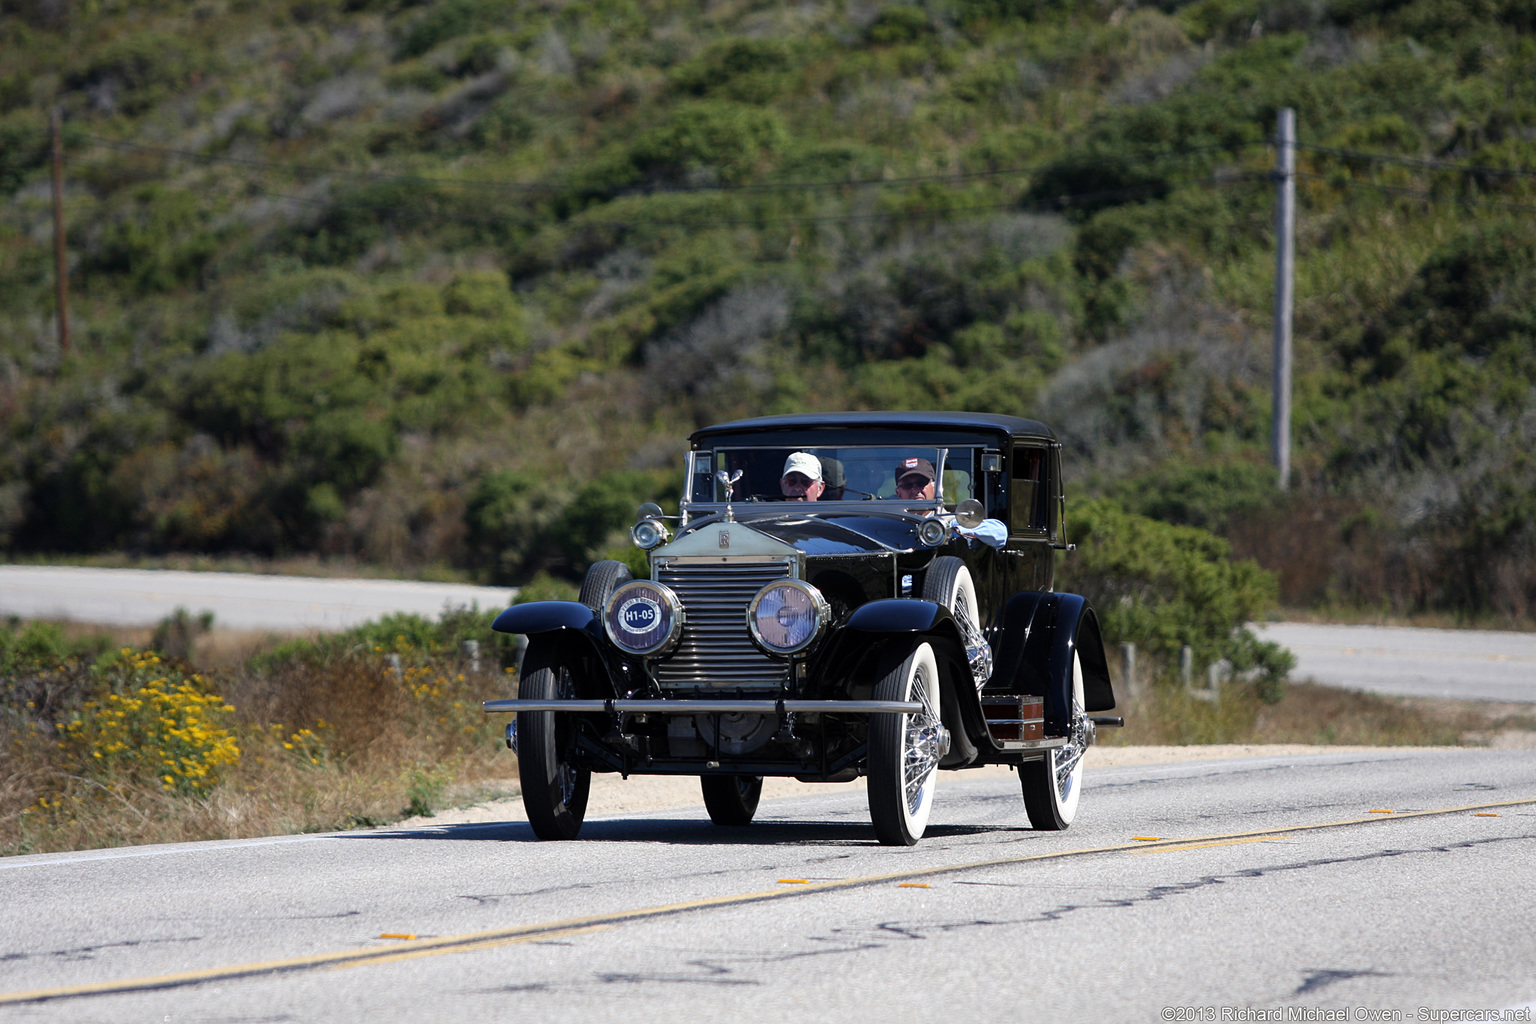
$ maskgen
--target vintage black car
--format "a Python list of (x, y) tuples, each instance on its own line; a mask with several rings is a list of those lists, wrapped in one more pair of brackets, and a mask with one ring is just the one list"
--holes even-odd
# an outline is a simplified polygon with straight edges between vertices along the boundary
[(909, 846), (921, 836), (929, 819), (938, 771), (1007, 763), (1018, 768), (1027, 818), (1036, 829), (1063, 830), (1077, 814), (1084, 752), (1116, 704), (1096, 615), (1081, 596), (1053, 592), (1055, 553), (1067, 548), (1059, 444), (1042, 423), (1005, 416), (962, 413), (840, 413), (763, 417), (710, 426), (693, 433), (678, 517), (643, 505), (631, 536), (649, 554), (650, 578), (637, 580), (621, 561), (599, 562), (588, 571), (578, 601), (517, 604), (498, 615), (494, 629), (529, 636), (517, 699), (485, 701), (486, 712), (516, 712), (507, 741), (517, 751), (525, 810), (538, 837), (573, 839), (582, 825), (592, 772), (699, 775), (708, 815), (720, 825), (746, 825), (754, 816), (765, 775), (835, 783), (866, 776), (871, 820), (881, 843)]

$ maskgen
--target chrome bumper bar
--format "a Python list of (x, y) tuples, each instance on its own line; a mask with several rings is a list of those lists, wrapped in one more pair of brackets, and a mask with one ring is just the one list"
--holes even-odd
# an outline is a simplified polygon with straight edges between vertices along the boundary
[(860, 700), (778, 700), (756, 699), (728, 700), (670, 699), (663, 700), (627, 699), (602, 700), (589, 699), (504, 699), (483, 701), (482, 708), (485, 713), (513, 713), (527, 711), (690, 714), (705, 713), (740, 713), (777, 714), (782, 712), (805, 713), (851, 713), (884, 714), (915, 713), (922, 711), (923, 705), (918, 702)]

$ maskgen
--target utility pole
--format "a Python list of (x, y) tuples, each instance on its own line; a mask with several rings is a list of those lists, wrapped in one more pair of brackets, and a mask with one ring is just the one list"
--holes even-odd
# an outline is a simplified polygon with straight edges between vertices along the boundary
[(68, 290), (63, 201), (63, 153), (60, 111), (55, 107), (51, 116), (52, 140), (52, 182), (58, 325), (58, 337), (61, 354), (70, 351), (70, 328), (68, 304)]
[(1275, 180), (1278, 192), (1276, 218), (1276, 266), (1275, 279), (1272, 449), (1280, 491), (1288, 490), (1290, 473), (1292, 338), (1294, 279), (1295, 185), (1295, 149), (1296, 143), (1295, 110), (1285, 107), (1278, 112)]

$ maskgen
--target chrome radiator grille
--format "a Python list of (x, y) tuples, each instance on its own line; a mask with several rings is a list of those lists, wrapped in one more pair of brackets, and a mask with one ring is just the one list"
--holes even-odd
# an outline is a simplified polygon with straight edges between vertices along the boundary
[(790, 575), (789, 567), (782, 562), (715, 565), (660, 565), (655, 579), (675, 591), (685, 608), (685, 627), (677, 651), (654, 665), (657, 682), (664, 687), (779, 688), (787, 678), (788, 663), (767, 657), (751, 640), (746, 623), (746, 605), (765, 584)]

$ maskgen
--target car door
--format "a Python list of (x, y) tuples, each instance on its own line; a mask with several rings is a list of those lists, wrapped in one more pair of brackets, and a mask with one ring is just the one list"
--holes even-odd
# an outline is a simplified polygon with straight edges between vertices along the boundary
[(1009, 494), (1008, 513), (1009, 539), (1007, 547), (1012, 577), (1012, 591), (1050, 589), (1053, 575), (1050, 542), (1050, 448), (1041, 441), (1031, 440), (1015, 440), (1008, 462)]

